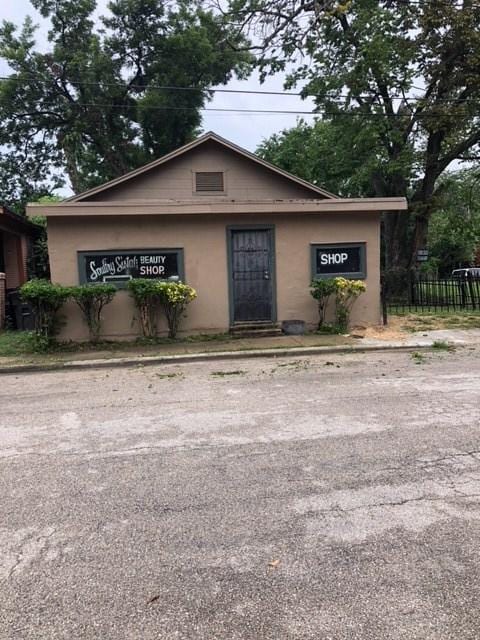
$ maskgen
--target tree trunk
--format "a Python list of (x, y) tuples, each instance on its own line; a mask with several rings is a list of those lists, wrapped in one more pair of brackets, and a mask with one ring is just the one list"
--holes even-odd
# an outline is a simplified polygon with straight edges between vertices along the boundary
[(424, 215), (415, 217), (415, 230), (413, 240), (412, 252), (411, 257), (411, 266), (413, 267), (416, 263), (418, 250), (427, 248), (428, 238), (429, 216)]
[(409, 232), (410, 222), (410, 211), (404, 212), (387, 213), (384, 217), (384, 239), (385, 261), (385, 269), (388, 270), (402, 268), (408, 268), (411, 256), (411, 240)]

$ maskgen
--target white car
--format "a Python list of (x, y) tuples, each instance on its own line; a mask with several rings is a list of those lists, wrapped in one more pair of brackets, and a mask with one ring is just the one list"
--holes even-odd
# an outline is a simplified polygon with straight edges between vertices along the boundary
[(452, 278), (465, 278), (468, 276), (475, 278), (480, 278), (480, 267), (470, 267), (468, 268), (464, 268), (456, 269), (452, 271)]

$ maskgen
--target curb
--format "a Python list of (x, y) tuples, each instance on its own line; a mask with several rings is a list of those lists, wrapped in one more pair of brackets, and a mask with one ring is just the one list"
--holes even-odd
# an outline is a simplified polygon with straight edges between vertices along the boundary
[[(140, 366), (146, 366), (164, 364), (184, 364), (208, 361), (223, 361), (242, 359), (287, 357), (292, 356), (302, 356), (387, 351), (406, 351), (432, 349), (434, 341), (427, 343), (409, 344), (361, 345), (277, 348), (215, 352), (204, 352), (193, 354), (186, 354), (155, 356), (142, 356), (96, 360), (83, 360), (60, 362), (23, 364), (0, 367), (0, 374), (9, 374), (62, 371)], [(466, 343), (458, 344), (452, 343), (452, 347), (456, 348), (469, 345)]]

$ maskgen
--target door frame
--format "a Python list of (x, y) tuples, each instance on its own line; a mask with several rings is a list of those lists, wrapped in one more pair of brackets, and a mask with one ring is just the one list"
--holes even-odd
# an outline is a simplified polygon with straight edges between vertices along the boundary
[[(243, 225), (229, 225), (226, 227), (227, 243), (227, 262), (228, 284), (229, 312), (229, 322), (230, 326), (234, 326), (234, 298), (233, 273), (233, 259), (232, 240), (234, 231), (268, 231), (270, 239), (270, 275), (272, 295), (271, 306), (272, 311), (271, 316), (271, 323), (277, 322), (277, 298), (276, 275), (276, 256), (275, 233), (275, 224), (245, 224)], [(237, 324), (247, 324), (242, 322), (237, 322)], [(252, 320), (252, 325), (256, 322)]]

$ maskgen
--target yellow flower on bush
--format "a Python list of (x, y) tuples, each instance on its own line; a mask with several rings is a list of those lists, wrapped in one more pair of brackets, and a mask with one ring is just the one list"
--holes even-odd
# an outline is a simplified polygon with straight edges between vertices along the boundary
[(195, 289), (190, 286), (180, 282), (159, 281), (156, 284), (161, 302), (176, 305), (183, 304), (187, 304), (196, 298), (197, 296)]
[(186, 306), (197, 297), (197, 293), (192, 287), (181, 282), (149, 279), (131, 279), (127, 286), (134, 300), (139, 313), (142, 330), (145, 337), (153, 338), (156, 334), (156, 317), (158, 305), (162, 308), (167, 320), (169, 331), (169, 337), (175, 338), (181, 318), (185, 315)]
[(346, 295), (351, 296), (357, 297), (362, 293), (366, 291), (366, 286), (363, 280), (351, 280), (341, 277), (336, 277), (334, 280), (336, 291)]
[(163, 309), (167, 319), (169, 330), (169, 337), (175, 338), (181, 317), (183, 316), (187, 305), (197, 297), (195, 289), (190, 286), (180, 282), (164, 281), (158, 281), (156, 284), (159, 302)]
[(341, 277), (334, 278), (335, 290), (336, 312), (336, 322), (341, 331), (346, 331), (348, 328), (350, 313), (353, 304), (360, 294), (366, 291), (366, 284), (361, 280), (351, 280)]

